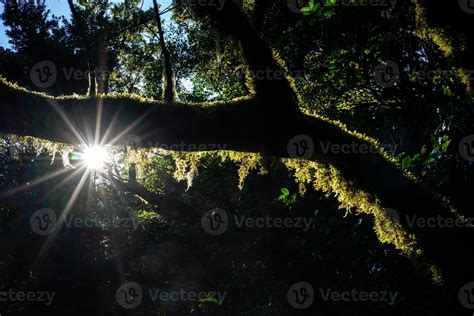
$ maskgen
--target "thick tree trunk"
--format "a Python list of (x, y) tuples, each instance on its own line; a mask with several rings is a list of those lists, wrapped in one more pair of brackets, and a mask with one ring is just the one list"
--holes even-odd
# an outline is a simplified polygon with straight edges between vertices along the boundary
[(72, 0), (68, 0), (68, 3), (72, 16), (78, 27), (80, 35), (82, 39), (83, 44), (88, 68), (88, 95), (95, 95), (97, 91), (97, 85), (95, 71), (95, 66), (94, 59), (92, 55), (90, 44), (86, 29), (81, 17), (79, 13), (75, 7)]
[(163, 100), (166, 102), (175, 102), (177, 97), (176, 90), (175, 75), (174, 75), (172, 62), (171, 61), (171, 57), (166, 45), (164, 37), (164, 32), (162, 26), (161, 19), (159, 11), (159, 7), (157, 1), (153, 0), (155, 20), (157, 25), (159, 38), (163, 61), (164, 74), (163, 95)]

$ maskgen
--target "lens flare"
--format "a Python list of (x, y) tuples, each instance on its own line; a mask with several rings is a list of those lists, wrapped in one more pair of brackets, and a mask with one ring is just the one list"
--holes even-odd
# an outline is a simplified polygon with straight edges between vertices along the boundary
[(88, 169), (98, 170), (104, 168), (105, 165), (109, 159), (109, 155), (107, 151), (104, 147), (99, 146), (95, 145), (97, 146), (91, 146), (86, 148), (83, 153), (82, 155), (82, 159), (84, 163)]

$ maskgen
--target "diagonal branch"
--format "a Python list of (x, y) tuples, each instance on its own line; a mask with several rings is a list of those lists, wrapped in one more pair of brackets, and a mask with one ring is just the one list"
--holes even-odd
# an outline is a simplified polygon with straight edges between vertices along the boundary
[(196, 223), (200, 215), (187, 205), (176, 199), (171, 196), (165, 196), (152, 193), (143, 186), (134, 181), (127, 181), (115, 175), (110, 171), (107, 173), (99, 173), (107, 179), (119, 189), (133, 194), (138, 196), (149, 203), (159, 207), (159, 213), (167, 220), (171, 220), (176, 219), (181, 212), (185, 217), (186, 221), (190, 223)]
[[(370, 146), (367, 142), (322, 119), (297, 113), (291, 115), (267, 110), (259, 98), (207, 105), (176, 103), (171, 106), (164, 103), (122, 97), (69, 97), (55, 98), (27, 91), (0, 80), (0, 132), (28, 136), (33, 136), (66, 143), (79, 143), (78, 136), (94, 135), (97, 106), (103, 106), (99, 135), (101, 140), (108, 131), (107, 143), (119, 143), (133, 137), (135, 144), (144, 147), (165, 147), (180, 151), (201, 151), (223, 149), (248, 152), (260, 152), (278, 157), (290, 157), (287, 149), (288, 141), (296, 135), (306, 134), (314, 140), (314, 154), (306, 159), (332, 164), (340, 170), (344, 178), (354, 182), (355, 186), (376, 196), (384, 206), (398, 210), (402, 218), (409, 216), (429, 218), (435, 217), (454, 218), (453, 214), (429, 191), (407, 177), (393, 164), (377, 153), (338, 153), (325, 151), (323, 145), (327, 143), (340, 146), (350, 144)], [(427, 259), (438, 264), (456, 286), (463, 281), (455, 278), (461, 270), (472, 273), (473, 251), (470, 244), (471, 232), (465, 228), (449, 230), (435, 230), (431, 228), (410, 228), (406, 221), (401, 221), (403, 226), (415, 233)], [(64, 116), (70, 120), (68, 125), (64, 120)], [(75, 133), (69, 126), (76, 128)]]

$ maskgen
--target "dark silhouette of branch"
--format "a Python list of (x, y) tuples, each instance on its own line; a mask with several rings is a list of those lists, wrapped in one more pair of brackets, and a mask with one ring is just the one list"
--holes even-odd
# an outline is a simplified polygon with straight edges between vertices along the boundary
[(163, 62), (163, 72), (164, 76), (163, 81), (163, 100), (166, 102), (172, 102), (176, 100), (177, 96), (175, 82), (175, 76), (173, 70), (173, 66), (171, 60), (170, 54), (165, 42), (163, 29), (157, 1), (153, 0), (155, 20), (158, 30), (160, 46), (162, 54)]
[(200, 216), (196, 211), (180, 201), (168, 195), (159, 195), (151, 192), (141, 185), (136, 182), (136, 180), (130, 179), (128, 181), (122, 178), (110, 170), (105, 173), (101, 173), (99, 174), (110, 181), (119, 189), (131, 193), (138, 196), (149, 203), (155, 205), (159, 208), (159, 213), (167, 220), (172, 220), (184, 217), (184, 220), (189, 223), (197, 223)]
[(95, 95), (97, 91), (97, 86), (95, 74), (95, 65), (91, 50), (87, 33), (83, 20), (79, 13), (75, 7), (72, 0), (68, 0), (68, 4), (74, 20), (78, 28), (83, 44), (86, 56), (87, 63), (88, 69), (88, 83), (89, 81), (88, 94), (91, 95)]

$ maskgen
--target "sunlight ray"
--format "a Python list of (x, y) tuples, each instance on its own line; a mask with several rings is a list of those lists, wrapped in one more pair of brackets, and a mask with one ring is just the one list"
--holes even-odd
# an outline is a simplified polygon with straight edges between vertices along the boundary
[(93, 145), (99, 145), (100, 141), (99, 139), (100, 137), (101, 127), (103, 112), (103, 99), (99, 98), (98, 101), (97, 105), (96, 122), (95, 134), (94, 141)]
[(50, 104), (53, 108), (61, 117), (79, 141), (80, 142), (85, 146), (87, 146), (87, 144), (83, 137), (81, 136), (79, 132), (74, 126), (70, 120), (69, 120), (64, 112), (60, 107), (54, 100), (50, 100), (49, 104)]
[(40, 266), (57, 235), (60, 231), (65, 220), (67, 215), (78, 198), (79, 194), (83, 187), (86, 180), (90, 173), (90, 171), (86, 169), (83, 175), (68, 201), (60, 216), (52, 233), (48, 236), (46, 240), (43, 244), (40, 250), (33, 266), (33, 270)]
[(153, 106), (151, 108), (133, 122), (126, 128), (113, 139), (109, 142), (109, 143), (113, 144), (119, 140), (124, 136), (126, 136), (128, 132), (132, 129), (150, 114), (150, 113), (157, 107)]
[(119, 115), (121, 111), (121, 109), (118, 109), (114, 114), (114, 115), (101, 140), (99, 145), (102, 146), (106, 143), (113, 126), (117, 120)]
[(69, 169), (61, 169), (49, 174), (45, 175), (30, 182), (25, 183), (11, 190), (5, 192), (0, 196), (3, 198), (9, 197), (15, 194), (28, 188), (31, 188), (36, 186), (44, 182), (59, 176), (69, 171)]
[(83, 172), (87, 169), (86, 168), (85, 166), (81, 166), (80, 168), (75, 170), (69, 175), (60, 182), (53, 187), (48, 194), (48, 195), (56, 190), (60, 187), (63, 186), (72, 179), (82, 172)]

